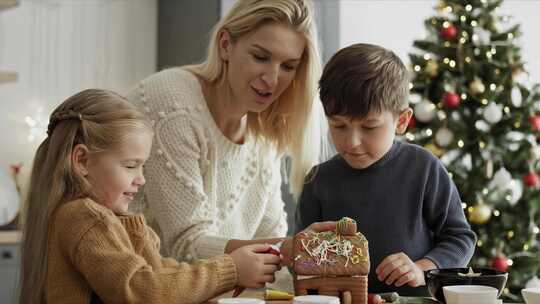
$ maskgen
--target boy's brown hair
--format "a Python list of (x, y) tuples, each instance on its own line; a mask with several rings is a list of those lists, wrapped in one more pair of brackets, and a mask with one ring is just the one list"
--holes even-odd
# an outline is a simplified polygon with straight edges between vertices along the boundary
[(337, 52), (326, 65), (319, 83), (320, 97), (327, 116), (340, 115), (357, 118), (363, 118), (369, 113), (387, 111), (398, 114), (408, 106), (409, 79), (407, 69), (401, 60), (391, 51), (377, 45), (365, 44), (353, 44)]

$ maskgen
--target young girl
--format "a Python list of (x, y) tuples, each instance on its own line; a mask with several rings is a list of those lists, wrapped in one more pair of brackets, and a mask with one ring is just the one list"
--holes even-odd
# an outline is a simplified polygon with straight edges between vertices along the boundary
[(21, 285), (20, 303), (151, 303), (193, 303), (202, 302), (238, 285), (253, 288), (262, 287), (265, 282), (271, 281), (280, 261), (275, 255), (261, 253), (268, 249), (268, 245), (252, 245), (190, 265), (160, 256), (158, 236), (145, 224), (144, 217), (127, 213), (128, 205), (145, 182), (142, 172), (144, 164), (150, 153), (153, 135), (151, 126), (135, 108), (123, 98), (112, 92), (92, 89), (83, 91), (69, 98), (52, 113), (48, 128), (48, 136), (40, 146), (35, 157), (26, 209), (26, 220), (23, 230)]

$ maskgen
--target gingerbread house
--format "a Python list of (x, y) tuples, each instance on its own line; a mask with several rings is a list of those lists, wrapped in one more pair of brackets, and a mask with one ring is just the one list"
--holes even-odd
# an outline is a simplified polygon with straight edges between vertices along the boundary
[(338, 223), (336, 231), (319, 232), (303, 231), (293, 237), (293, 254), (294, 260), (293, 271), (295, 294), (300, 295), (315, 294), (337, 296), (341, 298), (341, 303), (348, 304), (368, 304), (367, 276), (370, 267), (368, 243), (365, 237), (357, 230), (355, 221), (349, 218), (343, 218)]

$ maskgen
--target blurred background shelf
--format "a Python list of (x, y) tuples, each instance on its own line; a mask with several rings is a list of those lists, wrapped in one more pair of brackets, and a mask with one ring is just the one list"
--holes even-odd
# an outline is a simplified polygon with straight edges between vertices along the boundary
[[(18, 74), (15, 72), (0, 71), (0, 84), (14, 82), (16, 82), (18, 78)], [(0, 0), (1, 1), (6, 1), (4, 0)]]
[(20, 0), (0, 0), (0, 10), (2, 10), (14, 7), (18, 5), (19, 1)]

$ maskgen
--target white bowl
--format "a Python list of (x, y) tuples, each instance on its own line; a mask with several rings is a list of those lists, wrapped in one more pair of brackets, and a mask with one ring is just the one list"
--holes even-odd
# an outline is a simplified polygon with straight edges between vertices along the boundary
[(540, 288), (538, 287), (534, 288), (526, 288), (521, 290), (521, 293), (527, 304), (540, 304)]
[(265, 302), (263, 300), (254, 298), (220, 298), (222, 299), (218, 299), (218, 304), (264, 304)]
[(443, 293), (445, 298), (446, 304), (461, 304), (465, 303), (470, 304), (492, 304), (497, 303), (497, 296), (498, 290), (490, 286), (476, 285), (455, 285), (451, 286), (443, 286)]
[(318, 295), (306, 295), (302, 296), (298, 296), (294, 297), (293, 302), (293, 304), (340, 304), (340, 300), (339, 298), (334, 296)]

